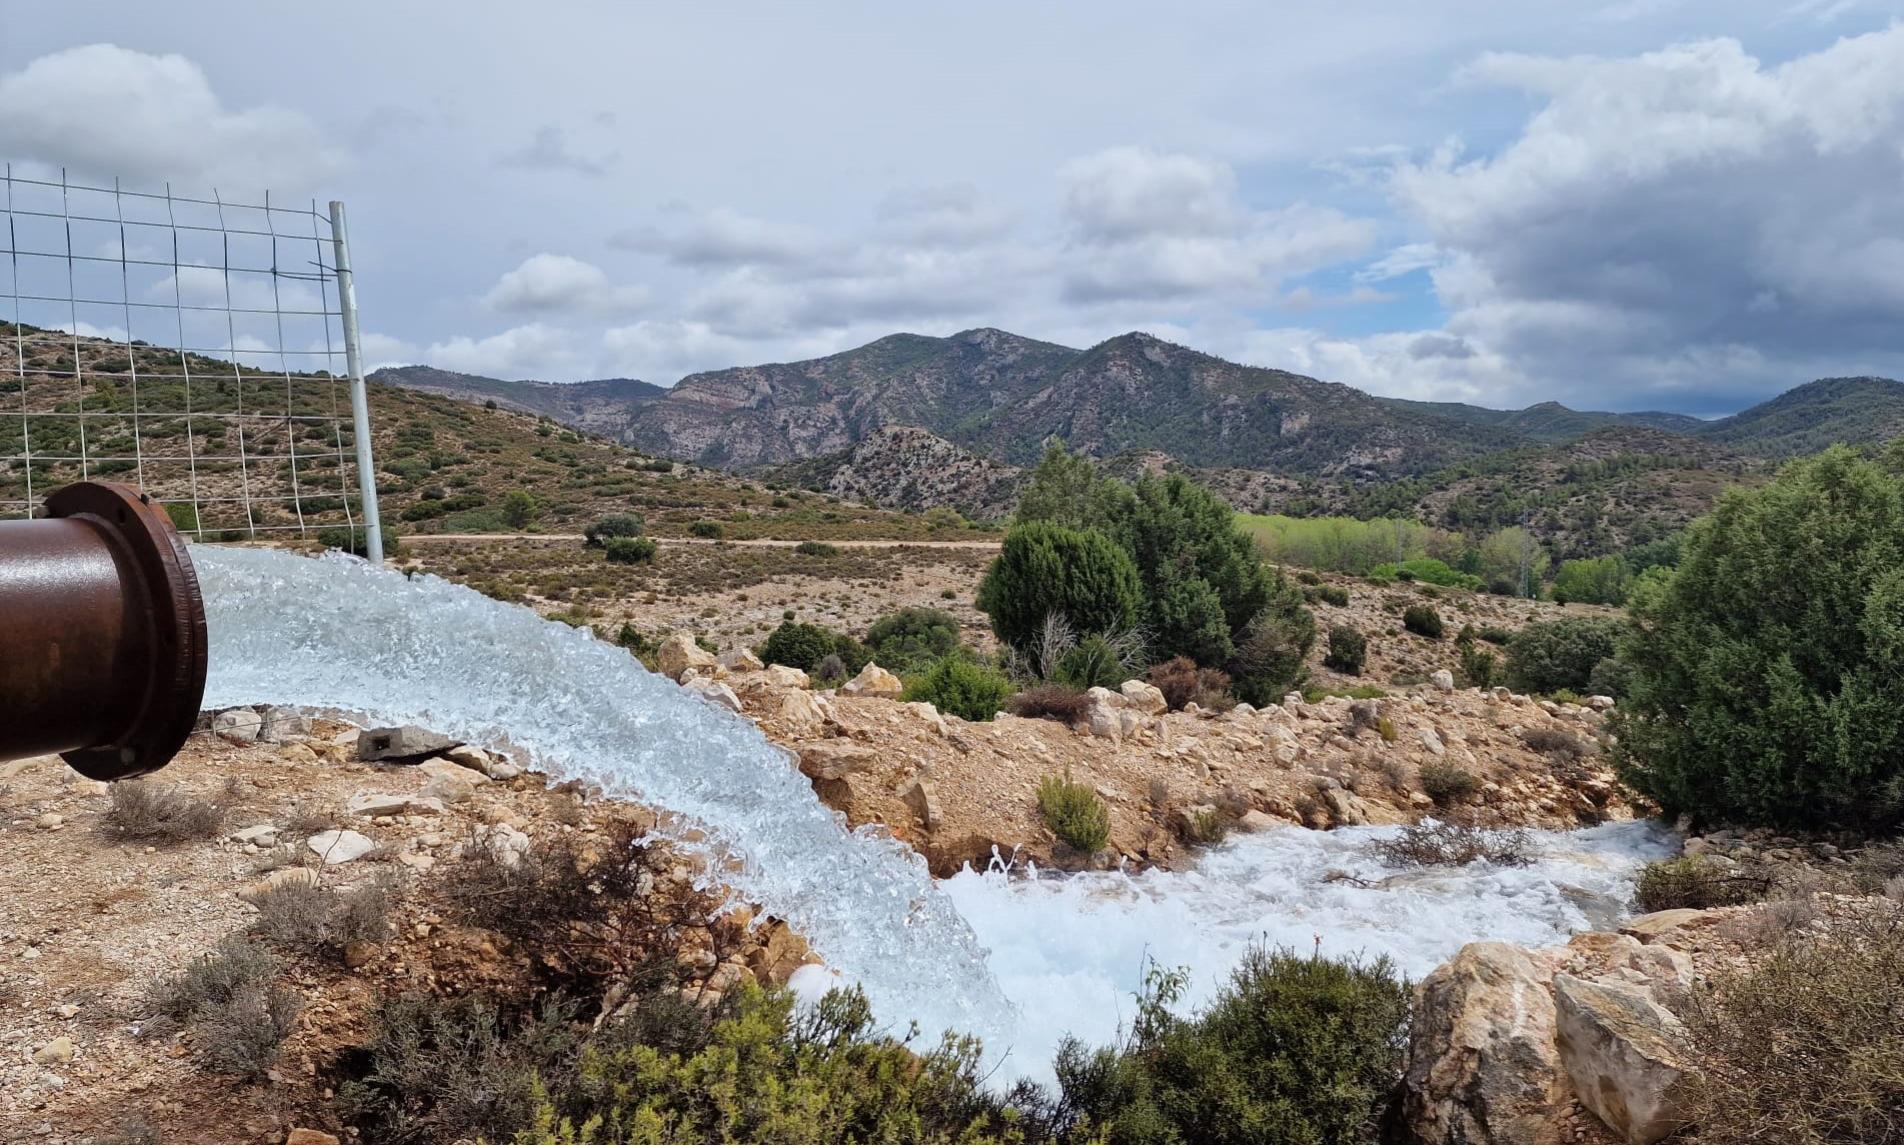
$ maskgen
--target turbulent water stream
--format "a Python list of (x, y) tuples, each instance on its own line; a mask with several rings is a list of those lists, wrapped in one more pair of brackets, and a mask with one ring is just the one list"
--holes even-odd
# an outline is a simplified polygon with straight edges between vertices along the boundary
[(913, 851), (875, 831), (847, 832), (788, 759), (751, 724), (683, 691), (611, 644), (433, 577), (411, 578), (337, 555), (315, 560), (279, 552), (195, 546), (193, 552), (210, 615), (211, 661), (206, 707), (275, 703), (334, 710), (379, 723), (417, 723), (474, 743), (524, 753), (546, 771), (673, 811), (702, 827), (727, 883), (790, 923), (838, 973), (859, 982), (887, 1022), (977, 1033), (1007, 1059), (1006, 1072), (1043, 1076), (1056, 1041), (1067, 1032), (1100, 1042), (1114, 1035), (1147, 958), (1193, 970), (1193, 999), (1214, 989), (1250, 941), (1265, 941), (1334, 954), (1387, 954), (1415, 977), (1478, 937), (1555, 943), (1625, 897), (1637, 865), (1671, 850), (1662, 834), (1640, 823), (1537, 836), (1542, 856), (1529, 868), (1394, 875), (1366, 854), (1372, 830), (1279, 830), (1239, 840), (1210, 853), (1193, 872), (1058, 878), (970, 872), (936, 886)]

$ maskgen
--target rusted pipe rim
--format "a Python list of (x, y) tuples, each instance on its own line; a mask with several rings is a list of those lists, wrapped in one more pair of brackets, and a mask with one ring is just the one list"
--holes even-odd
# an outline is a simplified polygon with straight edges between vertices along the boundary
[(207, 634), (200, 588), (187, 551), (166, 513), (148, 497), (122, 485), (83, 481), (63, 488), (46, 498), (46, 509), (52, 517), (85, 520), (100, 528), (133, 572), (125, 587), (133, 613), (149, 626), (148, 655), (137, 688), (122, 697), (101, 697), (101, 701), (134, 704), (137, 713), (118, 742), (65, 752), (61, 758), (88, 778), (108, 781), (135, 777), (161, 768), (177, 754), (196, 724), (207, 675)]

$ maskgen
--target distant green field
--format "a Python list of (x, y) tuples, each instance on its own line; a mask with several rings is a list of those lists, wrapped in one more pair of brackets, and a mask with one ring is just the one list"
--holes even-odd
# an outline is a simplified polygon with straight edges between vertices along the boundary
[(1378, 566), (1431, 557), (1447, 560), (1458, 558), (1466, 544), (1459, 535), (1402, 519), (1359, 520), (1346, 517), (1291, 518), (1283, 515), (1237, 514), (1238, 524), (1253, 537), (1266, 559), (1279, 563), (1365, 577)]

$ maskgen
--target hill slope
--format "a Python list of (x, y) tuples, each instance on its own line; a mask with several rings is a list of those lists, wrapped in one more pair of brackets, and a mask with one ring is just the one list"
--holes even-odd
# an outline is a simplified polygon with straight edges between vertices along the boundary
[(1904, 433), (1904, 383), (1877, 377), (1846, 377), (1815, 380), (1732, 416), (1706, 424), (1700, 433), (1702, 439), (1761, 457), (1784, 458), (1815, 452), (1835, 443), (1866, 444), (1885, 441)]

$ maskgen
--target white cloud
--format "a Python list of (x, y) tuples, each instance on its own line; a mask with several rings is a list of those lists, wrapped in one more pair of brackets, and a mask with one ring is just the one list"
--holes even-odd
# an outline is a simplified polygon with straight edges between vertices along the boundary
[(700, 268), (721, 268), (741, 266), (790, 266), (810, 263), (835, 248), (814, 231), (804, 227), (762, 219), (726, 208), (715, 208), (693, 218), (684, 226), (666, 229), (651, 226), (629, 229), (610, 238), (612, 245), (661, 254), (678, 265)]
[(592, 338), (561, 327), (533, 321), (481, 339), (460, 336), (430, 344), (421, 355), (424, 363), (454, 371), (515, 380), (571, 380), (592, 375), (598, 357)]
[(1374, 225), (1331, 208), (1298, 204), (1270, 210), (1251, 209), (1242, 202), (1233, 171), (1223, 163), (1126, 147), (1112, 149), (1069, 163), (1060, 174), (1066, 188), (1064, 206), (1072, 241), (1066, 253), (1065, 298), (1082, 303), (1184, 300), (1215, 294), (1242, 295), (1272, 287), (1281, 280), (1360, 255), (1374, 239)]
[(649, 291), (638, 285), (615, 285), (601, 268), (570, 256), (544, 253), (534, 255), (501, 276), (483, 299), (484, 305), (495, 311), (525, 313), (625, 313), (643, 308), (649, 300)]
[(117, 175), (146, 185), (174, 179), (201, 191), (208, 187), (307, 192), (340, 173), (344, 159), (305, 114), (268, 103), (242, 109), (226, 109), (198, 64), (180, 55), (155, 55), (104, 43), (71, 48), (39, 57), (17, 71), (0, 75), (0, 151), (105, 181)]

